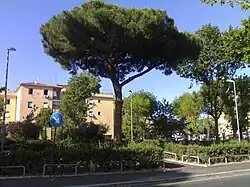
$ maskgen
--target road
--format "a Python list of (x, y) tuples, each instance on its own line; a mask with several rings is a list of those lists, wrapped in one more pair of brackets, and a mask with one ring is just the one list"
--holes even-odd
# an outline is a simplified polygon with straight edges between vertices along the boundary
[(249, 175), (244, 175), (242, 176), (230, 176), (225, 178), (211, 179), (199, 181), (185, 182), (173, 184), (159, 184), (151, 187), (249, 187), (250, 185), (250, 179)]
[[(153, 183), (150, 181), (155, 181), (154, 185), (155, 184), (162, 181), (174, 182), (181, 181), (185, 182), (194, 178), (197, 179), (208, 179), (212, 177), (216, 178), (217, 174), (221, 172), (226, 172), (219, 177), (225, 177), (229, 175), (234, 175), (236, 174), (231, 172), (238, 170), (237, 174), (248, 174), (250, 179), (250, 163), (242, 163), (240, 164), (219, 166), (206, 168), (193, 166), (191, 167), (176, 166), (177, 169), (174, 169), (163, 172), (161, 171), (150, 172), (136, 173), (124, 173), (102, 174), (97, 174), (81, 176), (69, 177), (47, 178), (40, 177), (36, 178), (10, 179), (0, 179), (0, 187), (25, 187), (29, 186), (42, 187), (83, 187), (91, 185), (97, 186), (108, 185), (113, 186), (109, 183), (115, 184), (122, 183), (132, 183), (137, 182), (134, 186), (138, 186), (138, 184), (147, 183), (147, 185)], [(172, 187), (190, 187), (190, 185), (194, 187), (195, 183), (191, 184), (185, 184), (183, 183), (178, 186), (176, 184)], [(211, 186), (203, 186), (198, 183), (198, 186), (207, 187), (213, 187)], [(236, 185), (233, 187), (246, 187), (242, 186)], [(216, 183), (214, 187), (220, 187)], [(210, 185), (210, 183), (205, 182), (204, 184)], [(244, 180), (240, 180), (241, 184)], [(248, 170), (246, 173), (246, 169)]]

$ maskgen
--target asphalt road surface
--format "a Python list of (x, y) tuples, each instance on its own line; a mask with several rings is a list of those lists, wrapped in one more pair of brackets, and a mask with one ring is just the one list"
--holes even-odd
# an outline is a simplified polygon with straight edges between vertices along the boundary
[[(178, 182), (182, 181), (182, 183), (167, 185), (173, 187), (250, 187), (250, 163), (239, 163), (241, 164), (236, 164), (204, 168), (202, 167), (190, 167), (176, 166), (177, 169), (167, 171), (163, 172), (159, 171), (152, 172), (138, 173), (126, 173), (106, 174), (91, 175), (72, 177), (45, 178), (41, 177), (37, 178), (23, 179), (6, 179), (8, 180), (0, 179), (0, 187), (25, 187), (29, 186), (40, 187), (84, 187), (89, 185), (93, 185), (97, 186), (105, 184), (108, 185), (111, 183), (124, 183), (137, 181), (137, 184), (145, 183), (146, 181), (147, 185), (152, 184), (147, 181), (156, 181), (155, 184), (161, 181)], [(238, 174), (248, 174), (248, 176), (242, 177), (226, 178), (222, 179), (212, 180), (211, 181), (211, 177), (217, 176), (218, 172), (224, 172), (224, 177), (231, 175), (230, 177), (234, 176), (236, 170), (239, 171)], [(209, 179), (209, 180), (197, 182), (187, 182), (194, 176), (199, 176), (198, 178), (199, 180), (205, 173), (206, 177), (202, 179)], [(160, 184), (162, 185), (157, 185), (157, 187), (166, 186), (166, 184)], [(232, 175), (232, 170), (234, 172)], [(175, 180), (177, 177), (177, 181)]]
[(151, 187), (249, 187), (250, 185), (250, 176), (248, 175), (247, 175), (239, 176), (229, 176), (225, 178), (211, 179), (199, 181), (182, 182), (178, 184), (179, 183), (173, 184), (159, 184)]

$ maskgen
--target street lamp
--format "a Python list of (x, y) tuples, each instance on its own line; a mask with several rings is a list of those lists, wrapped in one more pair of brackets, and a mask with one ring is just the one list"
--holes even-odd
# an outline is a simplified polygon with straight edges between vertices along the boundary
[(3, 120), (2, 129), (1, 146), (1, 152), (5, 151), (4, 150), (5, 138), (6, 125), (5, 123), (6, 117), (6, 111), (7, 97), (7, 93), (8, 87), (7, 89), (8, 83), (8, 76), (9, 62), (10, 52), (12, 52), (16, 51), (16, 49), (12, 47), (10, 48), (8, 48), (7, 51), (6, 68), (5, 82), (4, 93), (3, 111)]
[(238, 111), (237, 100), (236, 85), (235, 81), (233, 80), (227, 80), (227, 82), (233, 83), (234, 95), (235, 107), (236, 115), (237, 127), (238, 131), (238, 135), (239, 143), (241, 141), (240, 132), (240, 127), (239, 122)]
[(130, 109), (131, 123), (131, 142), (133, 142), (133, 101), (132, 94), (133, 94), (132, 90), (129, 90), (129, 91), (131, 95), (130, 94), (131, 100), (130, 105), (131, 103)]

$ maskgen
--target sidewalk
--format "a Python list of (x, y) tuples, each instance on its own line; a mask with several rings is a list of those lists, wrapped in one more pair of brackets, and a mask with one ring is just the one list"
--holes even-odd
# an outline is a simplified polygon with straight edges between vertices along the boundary
[(209, 177), (209, 175), (213, 176), (217, 173), (224, 172), (224, 174), (228, 173), (232, 173), (233, 171), (244, 172), (250, 172), (250, 163), (241, 163), (235, 164), (221, 166), (217, 166), (205, 168), (197, 167), (193, 166), (189, 167), (182, 167), (178, 169), (170, 170), (164, 172), (156, 171), (148, 172), (126, 173), (101, 174), (86, 175), (82, 176), (66, 177), (61, 176), (56, 178), (44, 178), (40, 177), (27, 179), (29, 178), (19, 179), (12, 179), (0, 180), (0, 186), (2, 187), (6, 186), (7, 187), (25, 187), (29, 186), (44, 187), (44, 186), (57, 187), (90, 186), (94, 187), (95, 186), (100, 186), (100, 184), (106, 184), (109, 186), (113, 186), (110, 184), (121, 183), (127, 183), (131, 182), (138, 183), (143, 183), (151, 181), (184, 181), (194, 177)]

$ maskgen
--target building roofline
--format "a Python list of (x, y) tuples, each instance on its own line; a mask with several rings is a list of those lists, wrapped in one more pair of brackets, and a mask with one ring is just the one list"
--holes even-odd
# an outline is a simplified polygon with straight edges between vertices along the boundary
[(42, 87), (57, 88), (62, 88), (66, 87), (66, 85), (60, 84), (49, 84), (34, 82), (29, 82), (25, 83), (21, 83), (19, 86), (19, 87), (22, 86), (29, 86)]

